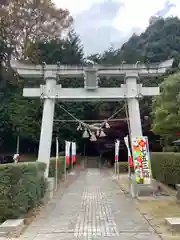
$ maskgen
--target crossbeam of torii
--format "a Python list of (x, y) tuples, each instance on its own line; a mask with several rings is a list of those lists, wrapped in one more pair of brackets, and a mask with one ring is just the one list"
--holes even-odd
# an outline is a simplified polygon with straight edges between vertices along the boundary
[[(27, 65), (16, 62), (12, 62), (11, 64), (14, 70), (23, 78), (35, 78), (35, 79), (44, 77), (45, 85), (41, 85), (40, 88), (23, 88), (23, 97), (40, 97), (44, 99), (44, 103), (42, 120), (40, 140), (39, 146), (38, 161), (45, 162), (47, 165), (47, 169), (45, 175), (47, 178), (48, 174), (51, 147), (55, 102), (57, 98), (60, 101), (117, 101), (127, 99), (128, 105), (128, 111), (130, 122), (130, 128), (131, 136), (142, 136), (142, 131), (138, 96), (150, 96), (159, 95), (159, 87), (143, 87), (142, 84), (137, 84), (137, 80), (142, 77), (150, 76), (152, 77), (160, 75), (172, 66), (173, 61), (172, 59), (161, 63), (147, 66), (142, 64), (135, 64), (133, 65), (123, 64), (119, 66), (103, 66), (99, 65), (85, 66), (86, 67), (80, 66), (44, 65), (46, 66), (38, 65)], [(98, 88), (98, 79), (103, 76), (120, 76), (124, 77), (124, 84), (116, 88)], [(58, 76), (62, 77), (84, 77), (84, 88), (62, 88), (60, 84), (56, 84)]]

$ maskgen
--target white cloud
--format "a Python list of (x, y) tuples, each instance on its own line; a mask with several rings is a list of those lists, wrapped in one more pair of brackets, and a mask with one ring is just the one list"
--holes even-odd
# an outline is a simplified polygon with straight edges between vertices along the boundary
[[(77, 31), (80, 35), (81, 39), (84, 44), (86, 52), (91, 52), (102, 51), (109, 47), (114, 43), (122, 44), (122, 42), (127, 40), (127, 39), (135, 30), (139, 32), (143, 31), (148, 25), (149, 18), (157, 13), (164, 16), (167, 15), (180, 15), (180, 1), (178, 0), (134, 0), (78, 0), (78, 5), (76, 0), (54, 0), (59, 7), (65, 8), (69, 9), (75, 20), (75, 26)], [(174, 3), (177, 7), (172, 7)]]
[(83, 11), (91, 6), (94, 2), (98, 2), (100, 0), (78, 0), (78, 2), (75, 0), (60, 0), (62, 1), (57, 0), (53, 0), (53, 2), (55, 2), (57, 6), (64, 8), (67, 8), (72, 14), (76, 14), (82, 11)]

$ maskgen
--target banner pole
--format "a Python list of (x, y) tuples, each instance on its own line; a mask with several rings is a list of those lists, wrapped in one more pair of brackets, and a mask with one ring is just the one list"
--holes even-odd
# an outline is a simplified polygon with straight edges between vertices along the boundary
[(59, 151), (59, 146), (58, 137), (56, 137), (56, 168), (55, 183), (55, 188), (57, 191), (58, 181), (58, 165)]
[(119, 166), (119, 152), (120, 144), (120, 140), (116, 140), (115, 145), (115, 168), (114, 172), (115, 170), (115, 176), (116, 174), (119, 178), (119, 168), (118, 170)]
[(66, 180), (66, 156), (65, 158), (64, 168), (64, 172), (65, 182)]
[(117, 164), (118, 162), (118, 177), (119, 179), (120, 172), (119, 165), (120, 167), (119, 162), (118, 160)]
[(115, 141), (115, 157), (114, 168), (114, 172), (116, 178), (117, 170), (116, 162), (117, 152), (117, 141)]
[(66, 164), (67, 150), (67, 141), (65, 141), (65, 152), (64, 165), (64, 179), (66, 182)]
[(74, 145), (73, 147), (74, 143), (75, 142), (71, 142), (71, 151), (70, 149), (71, 155), (70, 153), (71, 159), (71, 168), (73, 171), (73, 149)]
[(16, 154), (19, 154), (19, 136), (17, 136), (17, 141)]
[(128, 162), (128, 178), (131, 179), (131, 170)]

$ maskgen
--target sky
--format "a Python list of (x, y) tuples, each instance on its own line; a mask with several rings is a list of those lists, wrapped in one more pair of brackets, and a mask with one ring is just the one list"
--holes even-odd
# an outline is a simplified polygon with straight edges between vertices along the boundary
[(79, 35), (84, 46), (85, 54), (101, 53), (111, 47), (117, 48), (127, 41), (130, 36), (134, 33), (140, 34), (141, 32), (145, 30), (149, 23), (149, 18), (152, 16), (159, 16), (163, 17), (172, 16), (180, 16), (180, 0), (111, 0), (60, 0), (54, 0), (57, 6), (63, 8), (67, 8), (70, 12), (74, 19), (74, 27), (76, 31)]

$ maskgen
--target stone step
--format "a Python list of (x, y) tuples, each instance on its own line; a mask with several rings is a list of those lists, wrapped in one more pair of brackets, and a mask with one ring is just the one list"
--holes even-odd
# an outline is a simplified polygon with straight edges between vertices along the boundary
[(7, 220), (0, 225), (0, 232), (3, 233), (3, 232), (7, 233), (11, 233), (18, 232), (22, 230), (24, 226), (24, 219), (10, 219), (12, 220)]
[(176, 231), (180, 232), (180, 218), (165, 218), (165, 222), (171, 227), (175, 229), (176, 229)]
[(0, 231), (0, 240), (1, 240), (2, 237), (6, 237), (8, 234), (8, 232), (6, 232)]

